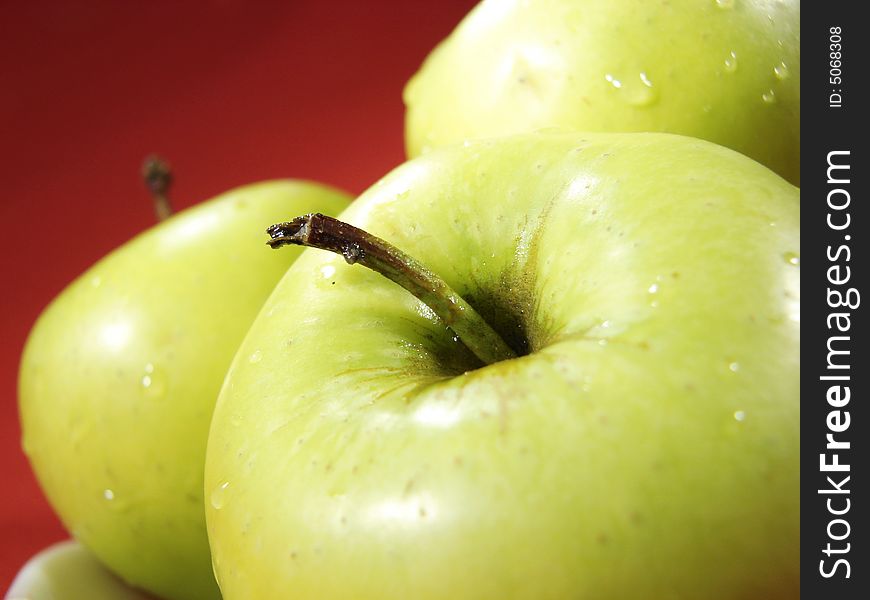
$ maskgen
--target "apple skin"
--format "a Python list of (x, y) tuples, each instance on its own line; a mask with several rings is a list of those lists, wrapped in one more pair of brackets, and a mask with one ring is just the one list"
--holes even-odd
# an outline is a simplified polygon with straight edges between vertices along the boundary
[(262, 229), (288, 212), (320, 210), (337, 214), (349, 203), (346, 194), (311, 182), (273, 181), (239, 188), (178, 214), (142, 234), (104, 258), (64, 290), (41, 315), (27, 341), (20, 370), (19, 395), (24, 447), (44, 492), (70, 532), (127, 582), (172, 600), (219, 598), (210, 562), (203, 507), (203, 469), (210, 416), (227, 369), (238, 346), (269, 293), (299, 253), (275, 254), (263, 245)]
[(340, 218), (384, 238), (439, 275), (517, 348), (527, 338), (530, 354), (483, 368), (432, 312), (395, 283), (326, 251), (306, 251), (279, 283), (243, 342), (225, 381), (212, 421), (206, 461), (206, 514), (216, 573), (225, 599), (582, 599), (670, 598), (716, 600), (797, 598), (799, 588), (799, 190), (753, 160), (708, 142), (666, 134), (529, 134), (438, 150), (402, 165), (355, 201)]
[(709, 140), (747, 154), (799, 186), (800, 138), (800, 0), (673, 0), (667, 3), (644, 0), (485, 0), (435, 49), (406, 87), (406, 143), (409, 156), (416, 156), (432, 148), (459, 141), (555, 127), (580, 131), (647, 131), (676, 133)]

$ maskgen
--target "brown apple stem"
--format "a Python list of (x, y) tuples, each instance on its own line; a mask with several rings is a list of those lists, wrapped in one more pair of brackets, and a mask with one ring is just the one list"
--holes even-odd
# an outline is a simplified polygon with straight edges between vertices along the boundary
[(477, 312), (445, 282), (414, 259), (387, 242), (365, 231), (333, 218), (319, 214), (308, 214), (287, 222), (273, 225), (266, 230), (271, 238), (267, 243), (274, 249), (290, 244), (312, 247), (330, 251), (342, 255), (349, 264), (360, 264), (381, 274), (404, 288), (428, 306), (482, 362), (489, 364), (516, 357), (515, 353)]
[(142, 168), (142, 176), (145, 184), (152, 198), (156, 216), (159, 222), (166, 220), (173, 212), (168, 196), (168, 191), (172, 183), (172, 174), (170, 166), (166, 161), (155, 155), (151, 155), (145, 159)]

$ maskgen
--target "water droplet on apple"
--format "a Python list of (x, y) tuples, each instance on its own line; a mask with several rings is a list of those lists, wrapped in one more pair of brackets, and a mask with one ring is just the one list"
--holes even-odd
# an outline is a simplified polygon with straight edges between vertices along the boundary
[(629, 91), (628, 98), (629, 104), (639, 107), (645, 107), (654, 104), (658, 99), (658, 93), (646, 72), (640, 72), (639, 77), (640, 85), (632, 86)]
[(102, 278), (99, 276), (95, 276), (91, 278), (90, 283), (93, 288), (98, 288), (101, 286), (102, 282)]
[(771, 89), (766, 92), (762, 94), (762, 99), (764, 103), (770, 105), (775, 104), (777, 100), (776, 95), (774, 90)]
[(636, 80), (632, 78), (624, 81), (611, 73), (605, 74), (604, 78), (608, 82), (617, 90), (622, 90), (621, 99), (631, 105), (637, 107), (645, 107), (654, 104), (658, 99), (658, 91), (655, 89), (652, 81), (646, 72), (640, 72)]
[(659, 288), (659, 287), (657, 283), (653, 283), (653, 284), (649, 286), (648, 291), (649, 294), (654, 294), (658, 292)]
[(737, 56), (736, 52), (732, 50), (725, 59), (724, 64), (726, 73), (733, 73), (737, 71), (738, 67), (738, 63)]
[(262, 354), (261, 350), (256, 350), (250, 355), (249, 359), (249, 363), (254, 364), (259, 363), (262, 359)]
[(781, 62), (775, 66), (773, 70), (776, 78), (780, 80), (787, 80), (790, 76), (790, 72), (788, 67), (785, 62)]
[(614, 88), (619, 89), (622, 87), (622, 82), (614, 77), (612, 74), (608, 73), (605, 76), (605, 80), (609, 82)]
[(736, 421), (741, 422), (745, 420), (746, 415), (745, 411), (741, 410), (736, 410), (738, 411), (735, 411), (733, 416)]
[(214, 509), (219, 510), (225, 506), (227, 498), (227, 490), (230, 485), (228, 481), (224, 481), (214, 488), (210, 495), (210, 501), (211, 505)]
[(735, 0), (715, 0), (715, 3), (718, 8), (724, 10), (730, 10), (734, 8), (735, 4)]
[(337, 269), (332, 265), (326, 265), (321, 268), (321, 274), (324, 279), (329, 279), (333, 277)]
[(143, 393), (146, 397), (153, 398), (161, 398), (166, 394), (167, 380), (165, 375), (162, 370), (157, 368), (152, 362), (145, 365), (144, 374), (141, 378), (140, 383)]
[(737, 372), (740, 370), (740, 366), (738, 362), (730, 362), (728, 366), (728, 369), (732, 372)]
[(800, 266), (800, 256), (793, 252), (787, 252), (783, 255), (784, 261), (793, 266)]
[(107, 501), (113, 501), (115, 498), (115, 494), (113, 490), (108, 488), (104, 489), (102, 494), (104, 499)]
[(112, 490), (105, 490), (112, 493), (112, 497), (110, 498), (103, 496), (106, 501), (106, 506), (113, 512), (120, 513), (124, 513), (129, 511), (131, 507), (129, 502), (119, 498), (118, 494)]

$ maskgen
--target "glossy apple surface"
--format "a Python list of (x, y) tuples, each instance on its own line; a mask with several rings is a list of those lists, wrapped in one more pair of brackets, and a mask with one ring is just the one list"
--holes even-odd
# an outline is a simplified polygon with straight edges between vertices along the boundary
[(795, 598), (799, 587), (799, 191), (771, 171), (735, 152), (699, 140), (663, 134), (553, 134), (510, 137), (432, 152), (397, 169), (358, 199), (340, 218), (393, 243), (442, 277), (524, 357), (482, 366), (424, 304), (378, 274), (323, 251), (306, 251), (277, 286), (240, 348), (220, 395), (210, 433), (206, 466), (206, 512), (216, 571), (225, 599), (325, 599), (692, 598), (718, 600)]
[(661, 131), (703, 138), (734, 149), (764, 164), (799, 185), (800, 139), (800, 4), (798, 0), (674, 0), (667, 2), (640, 0), (484, 0), (430, 56), (405, 90), (407, 150), (411, 157), (447, 143), (553, 127), (585, 131)]
[[(203, 465), (210, 418), (224, 375), (243, 336), (271, 290), (299, 253), (270, 253), (262, 241), (263, 227), (291, 212), (321, 210), (335, 214), (348, 205), (345, 194), (312, 183), (275, 181), (240, 188), (168, 219), (107, 256), (68, 287), (42, 314), (27, 341), (20, 372), (20, 407), (25, 450), (49, 500), (73, 535), (127, 581), (166, 598), (200, 600), (219, 597), (210, 563), (203, 508)], [(201, 236), (223, 240), (220, 244), (204, 243)]]

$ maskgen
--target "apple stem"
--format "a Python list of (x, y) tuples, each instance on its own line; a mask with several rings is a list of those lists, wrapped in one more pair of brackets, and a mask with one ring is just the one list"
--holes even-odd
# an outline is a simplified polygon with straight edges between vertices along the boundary
[(157, 220), (161, 222), (167, 219), (173, 212), (168, 196), (168, 192), (173, 180), (171, 169), (168, 163), (157, 155), (151, 155), (145, 159), (142, 168), (142, 176), (147, 189), (151, 195)]
[(489, 364), (516, 357), (515, 353), (481, 316), (445, 282), (414, 259), (387, 242), (365, 231), (333, 218), (320, 214), (308, 214), (287, 222), (273, 225), (266, 230), (271, 239), (267, 243), (274, 249), (290, 244), (318, 248), (342, 255), (349, 264), (360, 264), (381, 274), (404, 288), (428, 306), (483, 363)]

